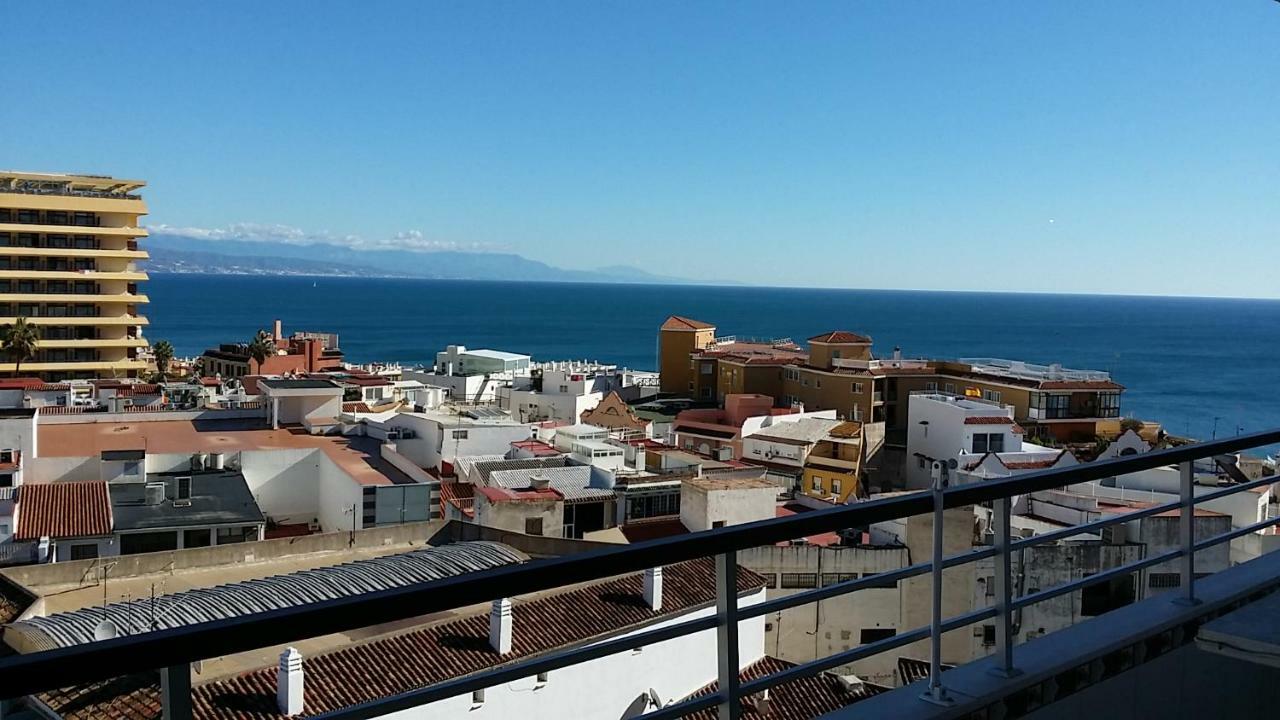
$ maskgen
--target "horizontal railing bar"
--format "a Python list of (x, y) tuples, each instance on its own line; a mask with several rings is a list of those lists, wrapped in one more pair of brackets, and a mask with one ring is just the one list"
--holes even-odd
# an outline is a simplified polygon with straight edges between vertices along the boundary
[(1180, 549), (1171, 551), (1120, 566), (1030, 594), (1013, 599), (1012, 609), (1020, 609), (1102, 582), (1129, 574), (1183, 556)]
[(1227, 542), (1275, 525), (1280, 524), (1280, 516), (1277, 516), (1226, 532), (1207, 539), (1196, 542), (1194, 546), (1196, 552)]
[(1175, 501), (1165, 504), (1126, 512), (1080, 525), (1062, 529), (1021, 539), (1010, 543), (1010, 550), (1018, 550), (1046, 543), (1053, 542), (1113, 525), (1121, 524), (1166, 512), (1180, 509), (1182, 505), (1181, 501)]
[(1195, 503), (1198, 504), (1210, 501), (1241, 492), (1278, 483), (1280, 483), (1280, 476), (1270, 476), (1245, 483), (1230, 485), (1210, 492), (1195, 496)]
[[(925, 574), (931, 570), (932, 562), (924, 562), (898, 569), (881, 572), (869, 577), (849, 580), (791, 595), (772, 599), (740, 610), (740, 618), (746, 619), (784, 610), (865, 589), (873, 588), (886, 582), (896, 582)], [(943, 567), (948, 568), (996, 556), (996, 548), (984, 548), (946, 557), (943, 562)]]
[[(933, 508), (930, 493), (921, 492), (838, 506), (810, 512), (522, 564), (354, 596), (7, 658), (0, 661), (0, 698), (9, 698), (120, 675), (232, 654), (488, 602), (497, 597), (521, 595), (846, 528), (925, 514)], [(1232, 452), (1280, 442), (1280, 428), (1192, 445), (953, 487), (944, 492), (944, 506), (958, 507)]]
[[(782, 671), (743, 683), (740, 687), (741, 697), (757, 693), (778, 685), (818, 674), (823, 671), (882, 653), (915, 642), (930, 638), (930, 629), (927, 625), (916, 629), (829, 656), (795, 666)], [(942, 623), (943, 632), (949, 632), (996, 616), (998, 610), (994, 607), (987, 607), (956, 616)]]
[(365, 720), (416, 707), (528, 677), (674, 638), (715, 628), (719, 622), (715, 614), (595, 644), (556, 652), (545, 656), (465, 677), (438, 683), (388, 697), (370, 701), (317, 716), (317, 720)]

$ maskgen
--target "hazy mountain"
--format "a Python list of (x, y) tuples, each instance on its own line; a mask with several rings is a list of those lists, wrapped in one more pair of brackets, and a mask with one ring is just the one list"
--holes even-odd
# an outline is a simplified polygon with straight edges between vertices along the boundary
[(143, 244), (153, 257), (145, 266), (152, 273), (203, 273), (269, 275), (306, 275), (372, 277), (415, 277), (439, 279), (493, 279), (555, 282), (678, 283), (710, 283), (714, 281), (670, 277), (623, 265), (614, 265), (591, 271), (563, 269), (511, 253), (447, 251), (419, 252), (403, 250), (360, 250), (336, 245), (193, 238), (187, 236), (154, 234)]

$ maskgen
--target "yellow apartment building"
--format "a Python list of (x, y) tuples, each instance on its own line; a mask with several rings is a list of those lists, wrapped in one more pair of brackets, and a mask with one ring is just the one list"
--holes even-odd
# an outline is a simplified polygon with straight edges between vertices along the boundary
[[(148, 276), (136, 264), (149, 256), (137, 244), (148, 233), (139, 227), (139, 218), (148, 211), (137, 191), (146, 183), (101, 176), (0, 171), (0, 324), (9, 324), (24, 316), (40, 332), (36, 356), (21, 362), (21, 374), (35, 375), (51, 381), (103, 377), (135, 377), (147, 367), (138, 355), (148, 344), (141, 331), (147, 321), (139, 310), (149, 299), (139, 289)], [(0, 355), (0, 373), (13, 373), (16, 363)]]
[(711, 345), (714, 340), (715, 326), (693, 319), (672, 315), (664, 322), (659, 331), (660, 392), (691, 396), (696, 396), (695, 370), (690, 361), (691, 354)]
[[(1013, 406), (1015, 419), (1034, 437), (1061, 442), (1087, 442), (1098, 436), (1113, 438), (1120, 434), (1120, 399), (1124, 389), (1105, 372), (990, 358), (943, 360), (903, 358), (896, 348), (890, 357), (876, 358), (871, 354), (872, 338), (849, 331), (830, 331), (809, 339), (807, 350), (787, 341), (749, 341), (732, 338), (715, 338), (712, 324), (672, 317), (659, 333), (663, 350), (660, 368), (665, 390), (669, 374), (682, 389), (675, 391), (702, 401), (722, 402), (727, 394), (762, 394), (774, 397), (779, 406), (803, 405), (805, 411), (836, 410), (840, 418), (865, 423), (883, 423), (889, 444), (904, 440), (910, 394), (919, 392), (964, 395)], [(706, 328), (700, 343), (668, 341), (668, 335), (685, 338), (689, 329), (667, 330), (673, 320)]]

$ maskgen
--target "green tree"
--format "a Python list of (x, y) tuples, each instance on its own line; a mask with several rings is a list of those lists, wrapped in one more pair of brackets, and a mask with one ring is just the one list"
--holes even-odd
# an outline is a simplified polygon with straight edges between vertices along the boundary
[(28, 322), (27, 317), (19, 317), (14, 324), (6, 325), (0, 335), (0, 347), (3, 351), (15, 364), (14, 373), (15, 377), (19, 374), (21, 362), (35, 358), (39, 336), (36, 327)]
[(276, 348), (271, 336), (264, 330), (260, 330), (259, 332), (249, 344), (247, 349), (250, 357), (258, 363), (257, 371), (261, 373), (261, 368), (267, 358), (275, 354)]
[(174, 356), (174, 349), (168, 340), (162, 340), (153, 345), (153, 353), (157, 369), (161, 382), (165, 381), (170, 364)]

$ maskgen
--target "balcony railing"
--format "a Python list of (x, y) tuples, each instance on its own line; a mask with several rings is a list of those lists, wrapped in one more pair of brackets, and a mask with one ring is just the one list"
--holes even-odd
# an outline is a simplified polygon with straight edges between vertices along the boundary
[[(191, 662), (467, 607), (500, 598), (534, 593), (700, 558), (715, 557), (716, 614), (581, 646), (563, 648), (543, 655), (319, 715), (328, 720), (377, 717), (698, 632), (715, 630), (720, 661), (717, 690), (644, 714), (650, 720), (676, 717), (716, 707), (721, 719), (738, 718), (741, 700), (776, 686), (920, 641), (928, 641), (931, 651), (929, 687), (921, 709), (949, 700), (941, 675), (941, 634), (989, 619), (995, 619), (997, 670), (1017, 675), (1012, 619), (1023, 608), (1167, 562), (1179, 561), (1180, 591), (1168, 593), (1172, 602), (1196, 601), (1195, 553), (1280, 523), (1280, 517), (1265, 519), (1207, 539), (1195, 540), (1192, 520), (1198, 504), (1280, 482), (1280, 477), (1267, 477), (1195, 495), (1193, 462), (1280, 442), (1280, 429), (985, 482), (946, 487), (944, 472), (929, 490), (697, 533), (510, 566), (359, 595), (0, 659), (0, 696), (10, 698), (160, 668), (166, 717), (191, 718), (190, 667)], [(926, 574), (932, 574), (932, 623), (745, 682), (739, 679), (738, 626), (740, 621)], [(807, 536), (927, 514), (934, 516), (932, 559), (906, 567), (739, 607), (737, 591), (737, 552)], [(1180, 514), (1179, 547), (1053, 587), (1013, 595), (1012, 553), (1173, 510)], [(1181, 468), (1180, 500), (1014, 541), (1009, 528), (1012, 497), (1172, 465)], [(995, 605), (952, 617), (942, 615), (943, 569), (994, 558)], [(943, 510), (982, 503), (993, 503), (994, 543), (949, 556), (943, 554)]]

